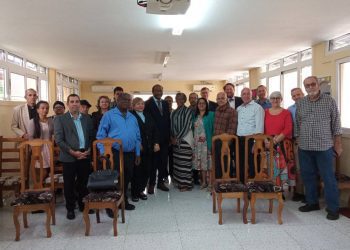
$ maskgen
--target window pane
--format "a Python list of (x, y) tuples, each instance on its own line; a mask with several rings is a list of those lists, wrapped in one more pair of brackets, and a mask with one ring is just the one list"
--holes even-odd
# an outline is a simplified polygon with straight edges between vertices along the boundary
[(286, 108), (287, 108), (294, 103), (294, 102), (291, 97), (291, 91), (292, 89), (297, 87), (298, 86), (298, 82), (297, 78), (298, 76), (297, 71), (292, 71), (294, 72), (291, 72), (283, 74), (283, 107)]
[(330, 50), (336, 50), (350, 45), (350, 33), (345, 35), (334, 39), (330, 41)]
[(262, 85), (266, 86), (266, 76), (265, 78), (261, 78), (260, 83), (260, 85)]
[(24, 100), (25, 90), (25, 85), (24, 76), (19, 74), (11, 73), (10, 77), (11, 79), (11, 86), (10, 84), (11, 92), (11, 100)]
[(312, 66), (305, 66), (307, 67), (303, 67), (301, 71), (301, 83), (300, 85), (304, 93), (305, 95), (306, 93), (306, 92), (303, 82), (305, 78), (311, 76), (312, 74)]
[(48, 101), (48, 82), (45, 80), (41, 80), (40, 83), (40, 100), (44, 100)]
[(4, 69), (0, 68), (0, 98), (1, 100), (5, 99), (5, 89), (6, 75), (6, 71)]
[(46, 67), (45, 67), (38, 65), (38, 71), (41, 73), (46, 75), (47, 73), (47, 71)]
[(272, 63), (269, 64), (269, 71), (272, 71), (276, 69), (280, 68), (281, 64), (280, 66), (280, 60), (279, 60), (277, 61), (276, 61)]
[(341, 112), (341, 121), (342, 127), (346, 128), (350, 128), (350, 112), (349, 108), (347, 108), (349, 104), (347, 98), (348, 98), (348, 94), (350, 90), (350, 83), (349, 85), (350, 79), (350, 62), (348, 62), (340, 65), (340, 81), (341, 87), (340, 85), (341, 101), (341, 108), (340, 106)]
[(267, 65), (263, 65), (261, 68), (261, 73), (265, 73), (267, 70)]
[(67, 101), (63, 99), (62, 88), (62, 86), (61, 85), (57, 85), (57, 100), (62, 101)]
[(279, 75), (269, 78), (269, 86), (268, 91), (269, 89), (269, 96), (272, 92), (276, 91), (280, 91), (280, 75)]
[(70, 89), (69, 88), (64, 86), (63, 89), (63, 100), (67, 100), (67, 98), (70, 94)]
[(26, 68), (34, 71), (37, 71), (37, 64), (33, 63), (29, 61), (26, 61)]
[(31, 88), (32, 89), (37, 90), (37, 79), (33, 78), (27, 77), (27, 89)]
[(283, 61), (283, 65), (285, 66), (296, 63), (298, 59), (298, 54), (297, 53), (290, 56), (284, 58)]
[(303, 61), (308, 60), (312, 58), (312, 50), (311, 48), (306, 50), (305, 50), (301, 52), (301, 61)]
[(9, 53), (7, 57), (7, 60), (12, 63), (20, 66), (23, 66), (23, 60), (22, 58), (15, 55)]
[(5, 52), (2, 50), (0, 50), (0, 60), (5, 60)]

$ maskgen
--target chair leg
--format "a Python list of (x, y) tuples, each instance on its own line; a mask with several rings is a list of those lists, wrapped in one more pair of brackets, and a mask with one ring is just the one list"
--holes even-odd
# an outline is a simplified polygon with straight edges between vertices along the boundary
[(237, 198), (237, 213), (240, 213), (240, 198)]
[(0, 207), (3, 207), (3, 189), (1, 185), (0, 190)]
[(217, 200), (218, 204), (219, 220), (219, 224), (222, 225), (222, 195), (220, 194), (218, 194), (218, 198)]
[(248, 223), (247, 218), (247, 212), (249, 204), (248, 196), (247, 193), (244, 193), (243, 199), (244, 199), (243, 215), (243, 223), (246, 224)]
[(51, 227), (50, 229), (51, 215), (51, 209), (49, 208), (46, 209), (47, 217), (46, 222), (47, 238), (49, 238), (52, 236)]
[(16, 232), (16, 236), (15, 240), (18, 241), (20, 240), (20, 224), (18, 219), (19, 213), (18, 209), (14, 208), (13, 215), (13, 219), (15, 227)]
[(52, 225), (56, 225), (55, 209), (55, 199), (51, 202), (50, 206), (52, 219)]
[(250, 202), (251, 206), (251, 217), (252, 215), (251, 220), (252, 224), (255, 224), (256, 222), (256, 210), (255, 208), (256, 198), (254, 194), (252, 194)]
[(282, 219), (282, 212), (284, 205), (284, 203), (283, 198), (281, 193), (278, 198), (279, 203), (278, 208), (278, 222), (281, 226), (282, 222), (283, 224)]
[(272, 213), (273, 211), (273, 199), (270, 199), (269, 202), (269, 213)]
[(350, 197), (349, 195), (348, 203), (348, 207), (350, 210)]
[(84, 211), (83, 212), (83, 216), (85, 223), (86, 227), (85, 236), (89, 236), (90, 228), (90, 224), (89, 213), (88, 215), (89, 208), (88, 203), (85, 203)]
[(216, 210), (216, 193), (214, 192), (212, 192), (212, 197), (213, 209), (213, 213), (214, 213), (218, 212)]
[(118, 232), (117, 231), (117, 225), (118, 213), (118, 209), (116, 208), (114, 208), (113, 211), (114, 214), (113, 223), (114, 236), (117, 236)]
[(98, 209), (96, 209), (96, 219), (97, 223), (100, 223), (100, 210)]
[(28, 228), (28, 227), (27, 212), (23, 212), (23, 220), (24, 228)]
[(125, 223), (125, 200), (123, 200), (122, 205), (122, 223)]

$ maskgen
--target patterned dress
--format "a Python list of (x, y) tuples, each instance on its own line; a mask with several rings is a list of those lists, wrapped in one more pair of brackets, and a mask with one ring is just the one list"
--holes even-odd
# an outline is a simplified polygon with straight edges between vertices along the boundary
[(202, 117), (198, 116), (198, 119), (195, 121), (194, 126), (194, 141), (193, 160), (192, 165), (195, 170), (201, 170), (206, 171), (210, 170), (211, 162), (211, 155), (209, 150), (208, 149), (206, 136)]

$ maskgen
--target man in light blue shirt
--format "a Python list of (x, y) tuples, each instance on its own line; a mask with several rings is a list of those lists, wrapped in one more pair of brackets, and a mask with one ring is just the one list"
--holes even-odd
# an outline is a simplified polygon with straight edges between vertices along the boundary
[[(134, 165), (140, 165), (140, 159), (141, 139), (140, 132), (137, 120), (134, 115), (127, 110), (131, 107), (131, 95), (127, 93), (121, 93), (117, 99), (117, 106), (104, 114), (101, 120), (96, 138), (99, 139), (109, 138), (122, 139), (124, 162), (124, 181), (125, 207), (126, 210), (134, 210), (136, 207), (128, 202), (126, 193), (128, 189), (129, 182), (133, 185), (132, 181)], [(113, 153), (115, 169), (119, 169), (119, 146), (116, 142), (113, 146)], [(98, 145), (98, 148), (101, 154), (105, 153), (102, 145)], [(113, 212), (108, 209), (108, 215), (113, 217)]]
[[(245, 136), (264, 133), (264, 117), (265, 113), (263, 108), (252, 99), (252, 91), (248, 88), (243, 88), (241, 92), (241, 97), (243, 102), (244, 103), (237, 108), (238, 117), (238, 121), (237, 134), (239, 136), (240, 168), (240, 176), (242, 182), (244, 180), (244, 176), (245, 148)], [(249, 169), (249, 175), (253, 178), (254, 172), (253, 154), (249, 153), (248, 157)], [(253, 145), (253, 143), (251, 140), (248, 145), (249, 151), (250, 152)]]
[(266, 86), (262, 85), (259, 85), (257, 89), (257, 93), (258, 99), (255, 101), (260, 105), (261, 105), (264, 110), (267, 109), (271, 108), (272, 103), (268, 100), (267, 95), (267, 90)]
[[(293, 100), (295, 103), (289, 107), (288, 108), (289, 111), (291, 112), (293, 121), (293, 125), (295, 126), (295, 122), (296, 108), (296, 103), (298, 100), (304, 97), (304, 93), (303, 93), (301, 88), (297, 87), (298, 88), (293, 88), (291, 91), (291, 95)], [(294, 132), (293, 135), (294, 137)]]

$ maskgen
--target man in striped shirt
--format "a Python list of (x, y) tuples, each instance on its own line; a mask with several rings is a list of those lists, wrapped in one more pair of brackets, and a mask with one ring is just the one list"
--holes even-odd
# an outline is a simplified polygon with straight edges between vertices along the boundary
[(330, 95), (321, 93), (318, 79), (314, 76), (309, 76), (304, 81), (304, 86), (308, 94), (306, 97), (297, 102), (296, 117), (296, 129), (295, 133), (298, 139), (299, 151), (299, 160), (302, 178), (305, 186), (306, 198), (307, 204), (298, 209), (302, 212), (308, 212), (316, 210), (320, 210), (318, 198), (318, 173), (324, 183), (324, 190), (327, 207), (327, 219), (331, 220), (335, 220), (339, 218), (339, 194), (334, 173), (334, 157), (338, 157), (342, 152), (341, 136), (340, 115), (335, 101)]

